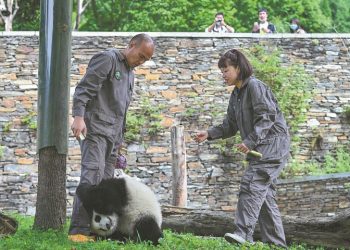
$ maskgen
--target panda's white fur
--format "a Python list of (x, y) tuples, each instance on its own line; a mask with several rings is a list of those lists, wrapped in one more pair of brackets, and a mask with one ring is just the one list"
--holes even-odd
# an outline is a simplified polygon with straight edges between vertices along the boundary
[(93, 210), (92, 218), (91, 223), (91, 231), (96, 234), (100, 236), (107, 237), (111, 235), (116, 231), (118, 223), (118, 217), (116, 213), (114, 213), (111, 215), (106, 215), (100, 214)]
[(116, 178), (104, 180), (97, 186), (92, 186), (84, 183), (78, 186), (77, 193), (91, 217), (91, 228), (93, 232), (100, 236), (109, 237), (119, 240), (126, 237), (132, 239), (151, 240), (155, 245), (162, 236), (161, 229), (162, 217), (160, 204), (152, 190), (146, 185), (136, 179), (125, 175)]
[(147, 186), (141, 182), (133, 178), (129, 177), (124, 177), (126, 185), (126, 189), (129, 198), (127, 202), (127, 206), (124, 207), (122, 216), (119, 217), (118, 224), (118, 229), (123, 233), (128, 235), (132, 235), (135, 224), (141, 217), (146, 215), (153, 217), (160, 228), (161, 228), (162, 220), (161, 208), (159, 203), (155, 195), (151, 189)]

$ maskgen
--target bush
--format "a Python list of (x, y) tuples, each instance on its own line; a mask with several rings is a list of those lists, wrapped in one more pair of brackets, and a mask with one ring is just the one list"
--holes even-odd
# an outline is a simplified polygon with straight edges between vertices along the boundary
[(350, 172), (350, 143), (345, 145), (340, 145), (336, 146), (335, 152), (330, 152), (325, 155), (324, 162), (318, 162), (314, 160), (307, 162), (302, 163), (294, 159), (290, 162), (287, 168), (281, 173), (281, 178), (284, 178), (296, 176), (313, 175), (320, 175), (329, 174)]
[(154, 105), (150, 103), (150, 100), (143, 96), (140, 101), (140, 106), (136, 109), (131, 109), (127, 112), (126, 125), (125, 141), (131, 143), (129, 142), (137, 141), (141, 142), (142, 129), (146, 129), (148, 136), (153, 136), (157, 134), (163, 130), (163, 128), (160, 123), (162, 120), (161, 112), (164, 107), (160, 105)]

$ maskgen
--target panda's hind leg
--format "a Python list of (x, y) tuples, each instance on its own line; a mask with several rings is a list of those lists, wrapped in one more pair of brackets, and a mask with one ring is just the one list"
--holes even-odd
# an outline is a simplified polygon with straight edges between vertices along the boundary
[(154, 245), (158, 245), (159, 243), (159, 239), (163, 237), (162, 231), (161, 230), (154, 218), (150, 216), (145, 216), (141, 218), (140, 218), (137, 222), (134, 229), (134, 237), (135, 237), (137, 241), (151, 241)]

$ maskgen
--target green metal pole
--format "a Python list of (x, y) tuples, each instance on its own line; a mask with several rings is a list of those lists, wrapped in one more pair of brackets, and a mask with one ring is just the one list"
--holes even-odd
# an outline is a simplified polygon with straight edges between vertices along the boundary
[(41, 7), (40, 47), (39, 60), (39, 78), (38, 101), (38, 131), (37, 150), (47, 147), (55, 146), (59, 154), (66, 154), (68, 142), (68, 118), (69, 84), (71, 60), (71, 26), (72, 4), (72, 0), (41, 0)]

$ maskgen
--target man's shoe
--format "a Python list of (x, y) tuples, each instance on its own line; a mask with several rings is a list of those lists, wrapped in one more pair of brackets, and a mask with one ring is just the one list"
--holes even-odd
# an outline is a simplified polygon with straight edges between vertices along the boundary
[(229, 242), (230, 243), (234, 243), (245, 244), (243, 243), (247, 242), (244, 238), (234, 233), (226, 233), (224, 236), (225, 240)]
[(68, 235), (68, 239), (73, 242), (81, 243), (90, 242), (94, 242), (96, 240), (95, 237), (96, 236), (88, 236), (81, 234), (76, 234), (72, 235)]

